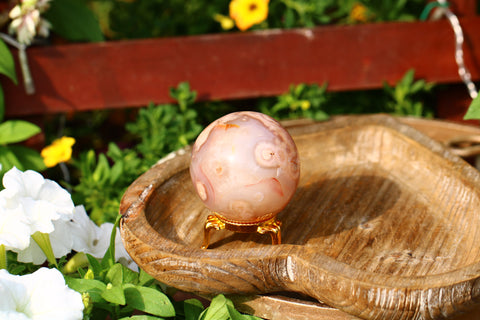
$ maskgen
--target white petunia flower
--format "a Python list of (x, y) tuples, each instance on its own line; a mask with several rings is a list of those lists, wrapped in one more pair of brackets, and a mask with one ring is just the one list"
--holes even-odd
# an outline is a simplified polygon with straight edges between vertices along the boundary
[[(73, 250), (89, 254), (98, 259), (103, 258), (110, 244), (111, 233), (114, 225), (111, 223), (104, 223), (100, 226), (97, 226), (88, 216), (83, 206), (77, 206), (75, 209), (75, 213), (70, 228), (73, 235)], [(121, 263), (127, 267), (135, 271), (138, 271), (138, 267), (135, 262), (131, 259), (123, 245), (119, 230), (117, 227), (117, 230), (115, 240), (115, 260)]]
[[(54, 257), (58, 259), (68, 254), (72, 251), (74, 239), (70, 225), (71, 221), (57, 220), (53, 222), (54, 226), (54, 231), (49, 234), (49, 237)], [(12, 250), (18, 252), (17, 260), (20, 262), (31, 263), (38, 265), (43, 264), (47, 259), (45, 254), (35, 241), (30, 241), (29, 245), (23, 250)]]
[(41, 268), (34, 273), (22, 276), (12, 275), (5, 270), (0, 270), (0, 312), (0, 319), (51, 320), (81, 320), (83, 317), (83, 312), (84, 306), (82, 300), (81, 294), (67, 287), (64, 279), (61, 273), (56, 269)]
[(27, 219), (30, 227), (30, 235), (36, 232), (47, 233), (51, 233), (54, 229), (53, 221), (58, 220), (63, 220), (67, 221), (73, 217), (74, 204), (69, 193), (54, 181), (48, 179), (44, 179), (42, 175), (37, 172), (30, 170), (23, 172), (14, 167), (4, 175), (3, 180), (4, 190), (0, 191), (0, 198), (4, 198), (6, 209), (10, 210), (20, 208)]
[(4, 246), (6, 250), (20, 249), (21, 250), (27, 248), (30, 242), (30, 229), (27, 223), (27, 220), (23, 213), (20, 209), (6, 210), (4, 206), (0, 200), (0, 245)]

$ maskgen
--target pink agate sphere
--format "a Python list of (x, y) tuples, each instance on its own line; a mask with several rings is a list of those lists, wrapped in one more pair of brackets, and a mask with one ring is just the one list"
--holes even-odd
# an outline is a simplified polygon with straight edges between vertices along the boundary
[(299, 178), (299, 160), (296, 145), (287, 131), (274, 119), (261, 113), (253, 112), (235, 112), (220, 118), (210, 124), (198, 137), (193, 147), (190, 170), (191, 177), (197, 193), (208, 208), (225, 221), (240, 224), (258, 223), (271, 219), (287, 205), (295, 192)]

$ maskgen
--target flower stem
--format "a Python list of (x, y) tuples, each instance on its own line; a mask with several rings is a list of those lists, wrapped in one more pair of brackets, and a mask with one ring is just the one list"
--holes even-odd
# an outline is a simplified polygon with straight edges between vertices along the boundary
[(49, 263), (52, 264), (58, 269), (58, 265), (54, 255), (49, 236), (47, 233), (35, 232), (31, 237), (39, 246), (46, 256)]
[(0, 245), (0, 269), (7, 269), (7, 259), (6, 250), (4, 245)]

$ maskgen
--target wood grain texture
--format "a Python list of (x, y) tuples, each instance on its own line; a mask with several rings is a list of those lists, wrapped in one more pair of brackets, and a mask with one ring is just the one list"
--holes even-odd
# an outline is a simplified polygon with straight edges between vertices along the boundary
[(164, 159), (134, 182), (124, 195), (121, 206), (121, 233), (128, 252), (143, 269), (165, 283), (189, 292), (246, 294), (285, 291), (300, 292), (360, 318), (371, 319), (443, 319), (475, 306), (480, 294), (479, 200), (480, 176), (478, 172), (439, 143), (388, 116), (343, 117), (329, 122), (293, 127), (291, 131), (300, 153), (302, 173), (298, 190), (292, 201), (278, 217), (283, 223), (283, 245), (271, 246), (266, 236), (220, 232), (212, 234), (212, 249), (202, 251), (203, 224), (208, 212), (196, 196), (188, 172), (190, 152), (184, 150)]
[[(381, 88), (385, 80), (391, 84), (400, 80), (408, 69), (415, 68), (416, 77), (439, 83), (460, 83), (454, 56), (455, 45), (453, 30), (446, 19), (439, 21), (404, 23), (376, 23), (352, 26), (323, 26), (310, 29), (274, 30), (254, 32), (123, 41), (89, 44), (71, 44), (28, 48), (29, 63), (36, 89), (35, 95), (26, 95), (22, 84), (16, 86), (4, 76), (0, 80), (5, 93), (6, 113), (10, 117), (51, 113), (144, 106), (151, 102), (157, 103), (172, 102), (168, 89), (186, 80), (197, 93), (199, 100), (217, 100), (250, 98), (277, 95), (286, 92), (291, 84), (306, 83), (328, 83), (328, 88), (333, 91)], [(480, 37), (476, 36), (480, 25), (480, 16), (460, 18), (466, 41), (464, 58), (474, 80), (480, 79)]]

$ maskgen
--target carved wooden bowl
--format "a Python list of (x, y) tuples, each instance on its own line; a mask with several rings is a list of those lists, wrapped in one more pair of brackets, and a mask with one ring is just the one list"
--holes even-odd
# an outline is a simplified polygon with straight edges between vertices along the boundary
[(295, 127), (289, 130), (297, 145), (301, 162), (301, 175), (298, 189), (291, 202), (277, 217), (282, 221), (282, 245), (271, 245), (267, 236), (219, 231), (212, 234), (211, 249), (201, 250), (204, 221), (209, 212), (196, 195), (188, 173), (190, 154), (187, 148), (165, 158), (136, 180), (125, 193), (120, 210), (123, 216), (120, 227), (126, 249), (139, 266), (162, 282), (183, 290), (198, 293), (226, 293), (245, 294), (287, 291), (301, 292), (358, 317), (369, 319), (437, 319), (447, 317), (472, 307), (480, 297), (480, 174), (475, 169), (430, 138), (387, 115), (347, 117), (327, 122)]

